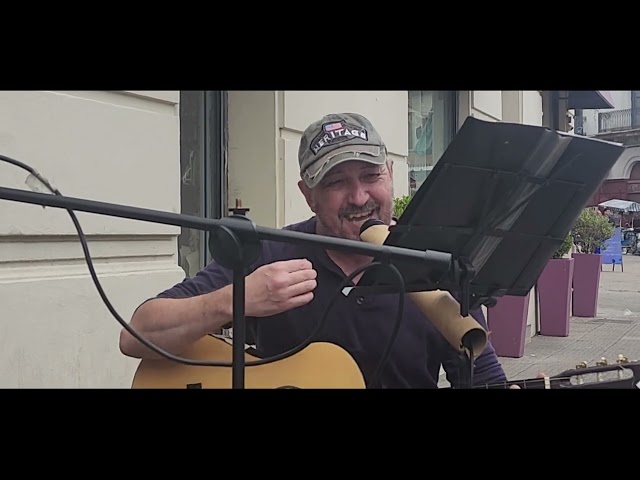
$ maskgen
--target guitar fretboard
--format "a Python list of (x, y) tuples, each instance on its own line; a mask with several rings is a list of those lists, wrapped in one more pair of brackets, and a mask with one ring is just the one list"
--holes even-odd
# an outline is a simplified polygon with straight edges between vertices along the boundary
[(555, 383), (559, 383), (559, 381), (554, 382), (550, 377), (546, 376), (542, 378), (527, 379), (507, 381), (489, 384), (479, 385), (472, 387), (475, 389), (509, 389), (517, 387), (521, 389), (549, 389), (553, 388), (552, 382)]

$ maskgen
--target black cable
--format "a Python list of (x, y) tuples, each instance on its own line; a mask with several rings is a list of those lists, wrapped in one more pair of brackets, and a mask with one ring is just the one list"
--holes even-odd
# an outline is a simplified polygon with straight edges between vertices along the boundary
[[(399, 301), (397, 315), (392, 335), (387, 344), (383, 355), (371, 381), (370, 385), (377, 384), (383, 369), (387, 362), (403, 316), (404, 306), (404, 294), (405, 286), (403, 278), (397, 268), (390, 263), (374, 262), (370, 264), (360, 268), (344, 279), (334, 293), (330, 302), (320, 322), (308, 338), (300, 344), (289, 351), (270, 357), (263, 358), (259, 360), (246, 362), (244, 366), (261, 365), (271, 363), (288, 357), (302, 350), (310, 344), (315, 336), (323, 327), (330, 311), (338, 296), (342, 293), (343, 289), (349, 286), (357, 275), (371, 268), (382, 267), (390, 268), (398, 279), (399, 287)], [(73, 210), (67, 209), (77, 232), (87, 266), (95, 286), (104, 304), (112, 315), (131, 335), (148, 348), (166, 358), (183, 364), (195, 366), (233, 367), (233, 362), (216, 362), (198, 361), (177, 356), (157, 346), (145, 338), (129, 325), (117, 312), (109, 300), (101, 285), (94, 268), (85, 235)], [(18, 167), (28, 172), (49, 189), (52, 194), (63, 196), (59, 190), (51, 185), (48, 181), (33, 168), (23, 162), (0, 154), (0, 160)]]

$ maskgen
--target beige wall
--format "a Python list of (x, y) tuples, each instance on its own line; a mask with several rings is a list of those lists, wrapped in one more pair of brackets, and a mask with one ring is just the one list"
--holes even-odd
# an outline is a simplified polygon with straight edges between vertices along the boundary
[(532, 125), (543, 126), (543, 114), (542, 93), (539, 91), (523, 91), (522, 94), (523, 109), (522, 118), (522, 123)]
[(477, 118), (484, 120), (502, 120), (503, 102), (503, 91), (471, 91), (471, 99), (472, 115)]
[(640, 146), (634, 145), (632, 146), (628, 146), (613, 167), (608, 175), (608, 179), (626, 179), (630, 178), (631, 172), (635, 164), (640, 161)]
[(542, 125), (542, 93), (537, 91), (463, 91), (459, 93), (459, 126), (463, 123), (466, 117), (470, 116), (489, 121), (500, 121), (538, 125)]
[[(119, 325), (103, 304), (90, 278), (73, 225), (66, 211), (0, 200), (0, 305), (0, 387), (129, 387), (136, 363), (122, 356), (118, 348)], [(173, 211), (180, 211), (178, 92), (47, 92), (43, 91), (15, 92), (0, 92), (0, 153), (19, 159), (36, 168), (66, 195)], [(180, 279), (184, 274), (176, 265), (176, 242), (177, 228), (94, 215), (77, 213), (88, 239), (95, 266), (107, 294), (118, 312), (127, 320), (136, 306), (144, 299)], [(25, 188), (26, 172), (0, 162), (0, 176), (3, 186)]]
[(229, 91), (228, 96), (228, 197), (229, 205), (234, 205), (236, 199), (240, 199), (244, 207), (250, 208), (249, 217), (260, 225), (275, 227), (278, 222), (279, 202), (283, 199), (279, 187), (280, 168), (278, 122), (277, 117), (279, 92), (271, 91)]

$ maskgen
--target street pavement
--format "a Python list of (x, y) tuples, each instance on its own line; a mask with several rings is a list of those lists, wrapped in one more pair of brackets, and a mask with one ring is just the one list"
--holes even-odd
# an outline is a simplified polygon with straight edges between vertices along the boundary
[(600, 283), (598, 313), (596, 318), (572, 318), (569, 337), (548, 337), (537, 335), (526, 344), (524, 356), (520, 358), (511, 358), (499, 357), (509, 379), (521, 379), (534, 377), (540, 372), (553, 375), (574, 367), (584, 360), (591, 366), (604, 357), (611, 363), (615, 362), (619, 354), (623, 354), (630, 360), (640, 360), (640, 256), (623, 255), (623, 271), (618, 265), (613, 272), (611, 265), (603, 265)]

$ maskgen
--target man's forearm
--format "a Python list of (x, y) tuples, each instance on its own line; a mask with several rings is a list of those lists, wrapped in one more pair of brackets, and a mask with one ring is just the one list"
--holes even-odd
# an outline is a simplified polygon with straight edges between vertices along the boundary
[[(195, 297), (180, 299), (161, 298), (153, 299), (140, 306), (131, 319), (130, 326), (146, 339), (157, 346), (175, 355), (179, 355), (188, 345), (232, 321), (231, 310), (232, 302), (231, 285), (217, 291)], [(120, 348), (123, 354), (137, 358), (161, 358), (161, 356), (141, 343), (126, 330), (122, 329), (120, 337)]]

